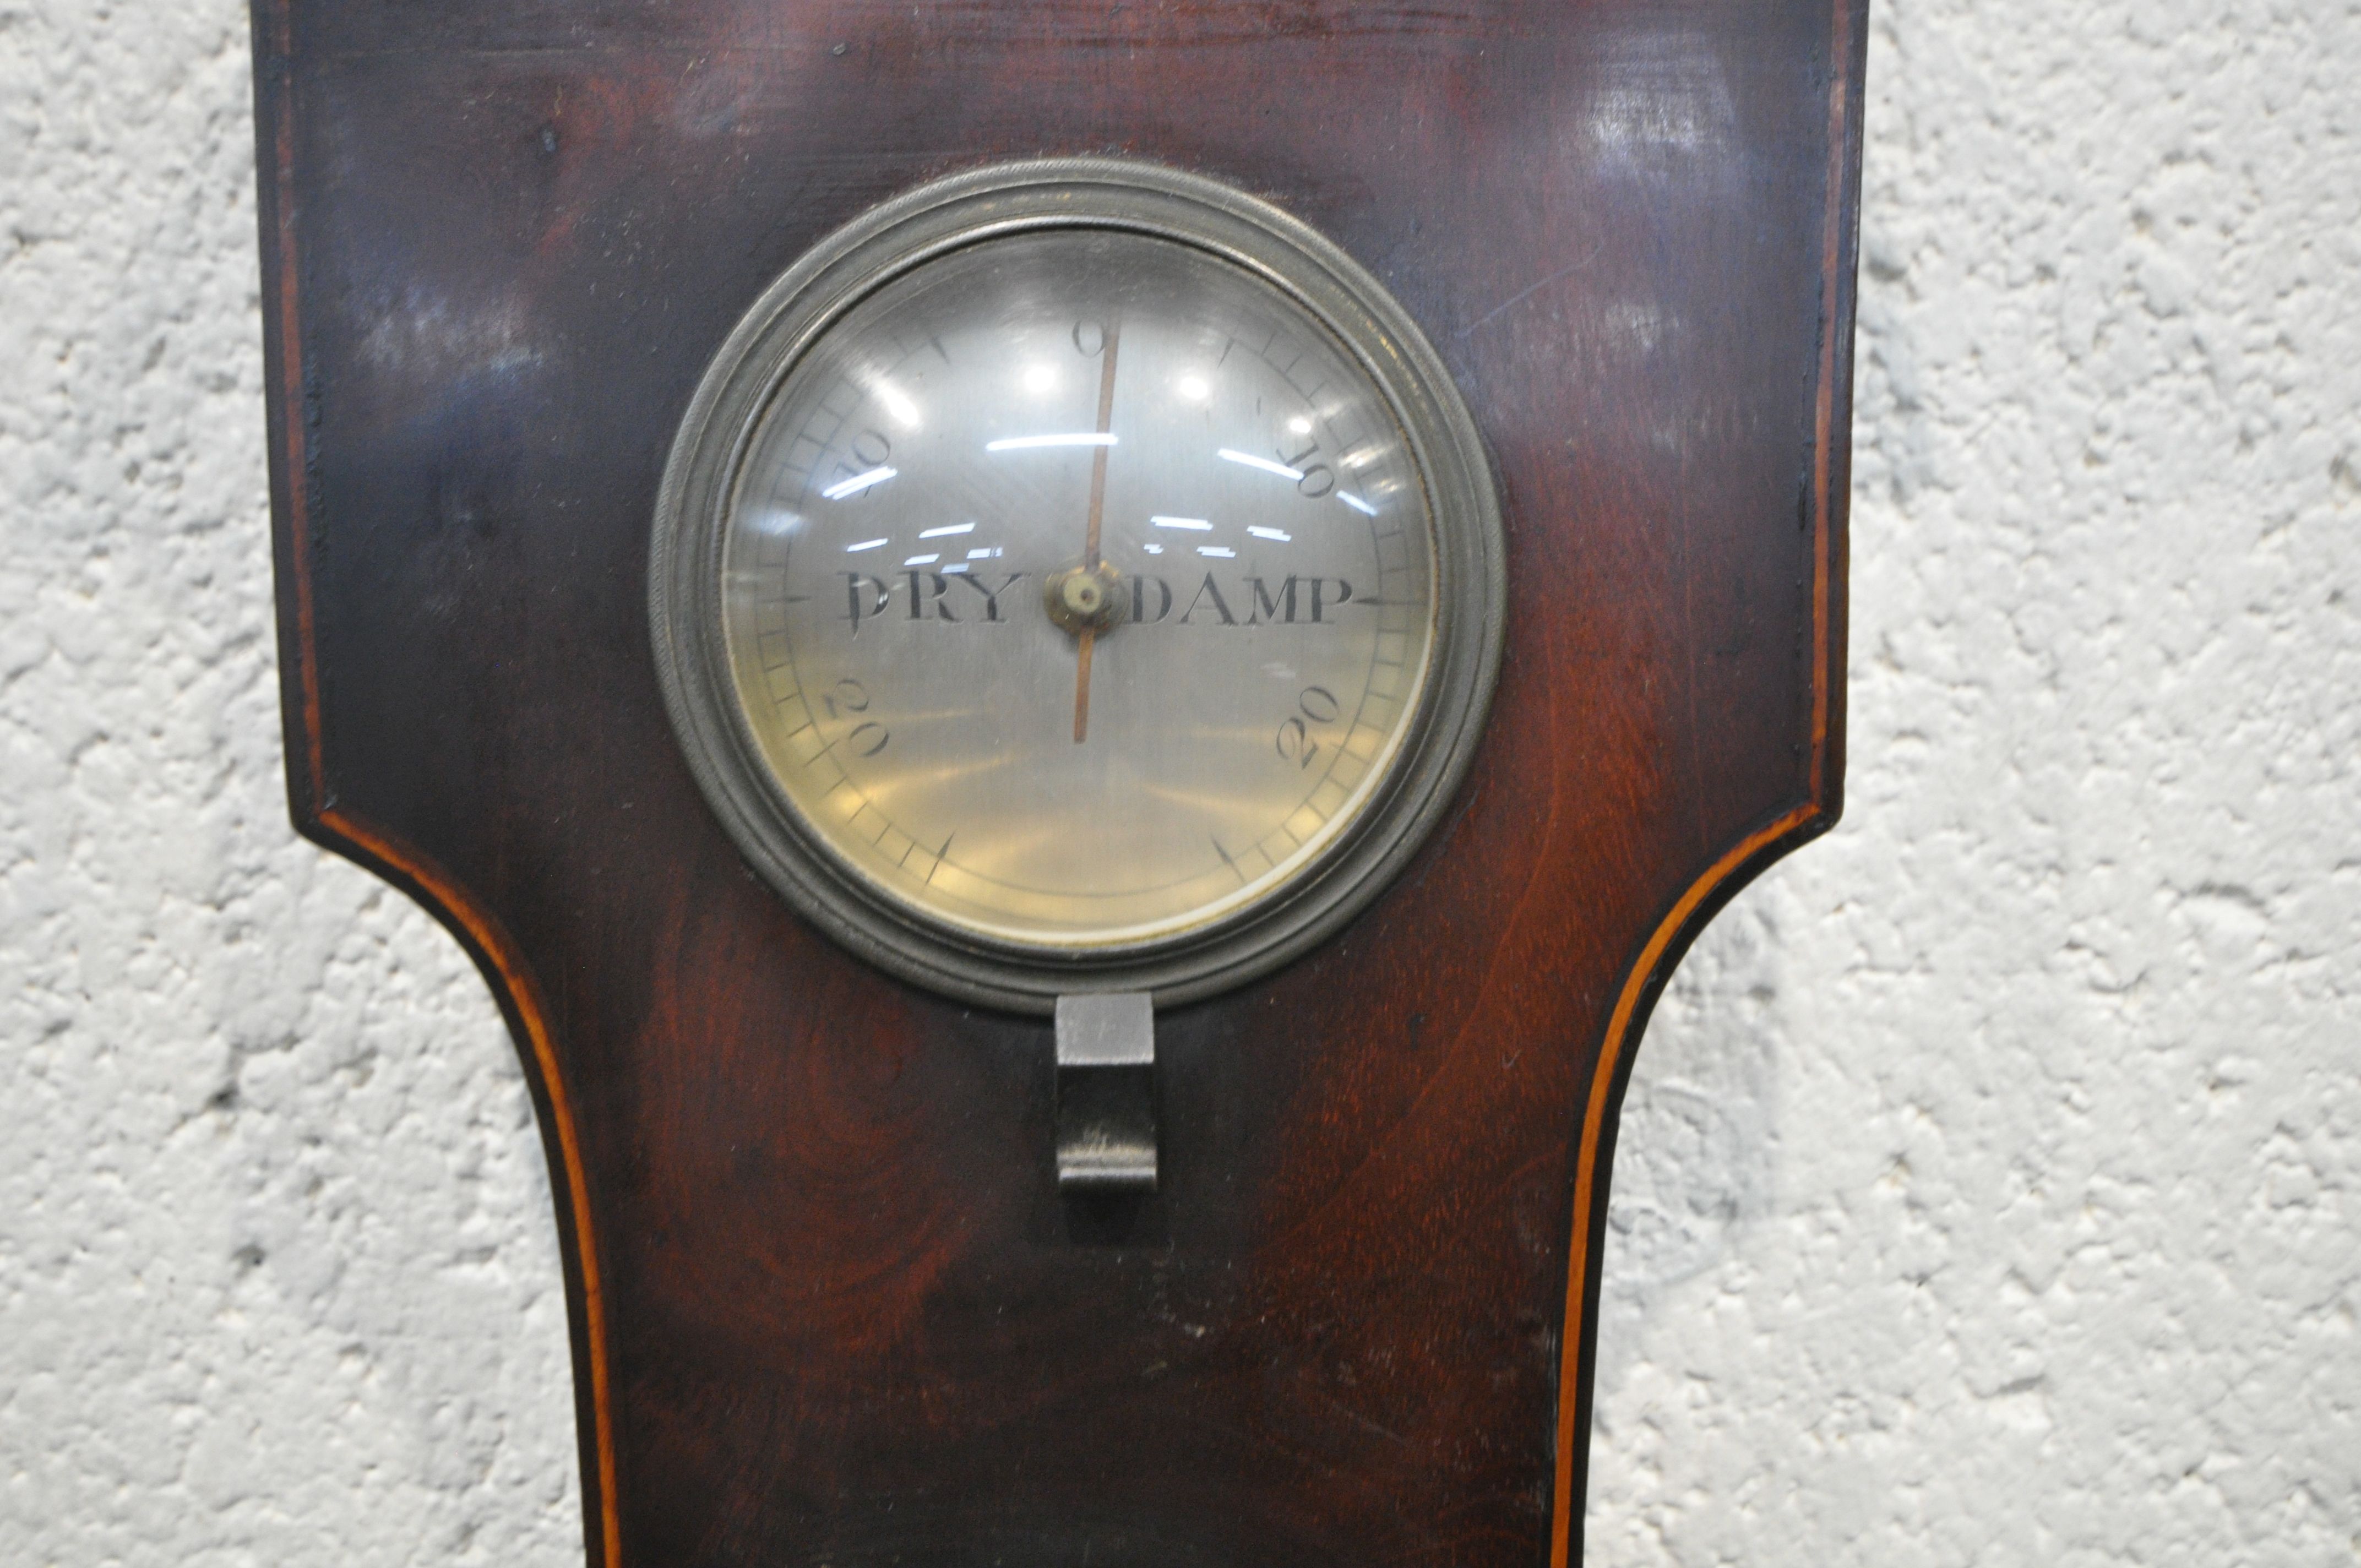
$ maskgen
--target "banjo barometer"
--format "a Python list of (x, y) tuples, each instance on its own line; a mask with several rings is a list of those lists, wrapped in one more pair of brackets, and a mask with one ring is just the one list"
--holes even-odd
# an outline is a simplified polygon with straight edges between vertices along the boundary
[(260, 203), (284, 720), (295, 823), (421, 900), (476, 957), (513, 1031), (548, 1160), (574, 1351), (587, 1558), (593, 1568), (1579, 1568), (1595, 1329), (1618, 1103), (1653, 999), (1702, 925), (1752, 874), (1835, 821), (1842, 780), (1846, 443), (1864, 11), (1857, 0), (1368, 6), (1338, 3), (472, 5), (448, 0), (256, 0)]
[(1261, 974), (1335, 929), (1404, 861), (1462, 773), (1487, 709), (1499, 656), (1503, 594), (1499, 516), (1480, 440), (1440, 360), (1391, 296), (1342, 251), (1274, 207), (1217, 181), (1141, 162), (1062, 159), (1001, 165), (926, 185), (830, 235), (764, 293), (714, 359), (682, 424), (662, 487), (650, 572), (653, 641), (675, 729), (707, 796), (749, 861), (796, 906), (869, 958), (918, 982), (989, 1005), (1046, 1012), (1058, 996), (1131, 992), (1181, 1002)]

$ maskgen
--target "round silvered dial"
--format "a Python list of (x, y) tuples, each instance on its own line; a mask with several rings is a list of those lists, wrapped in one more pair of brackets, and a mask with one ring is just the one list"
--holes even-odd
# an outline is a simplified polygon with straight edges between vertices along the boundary
[(657, 644), (676, 724), (723, 818), (774, 883), (866, 950), (949, 989), (1018, 1004), (1115, 983), (1182, 995), (1264, 966), (1344, 916), (1431, 819), (1480, 718), (1498, 638), (1498, 525), (1462, 409), (1392, 303), (1323, 242), (1252, 201), (1169, 171), (1079, 160), (967, 176), (904, 200), (807, 259), (724, 348), (675, 448), (655, 546)]
[(1400, 750), (1428, 672), (1435, 626), (1435, 556), (1428, 500), (1383, 393), (1323, 327), (1263, 280), (1186, 245), (1132, 233), (1064, 229), (983, 241), (887, 284), (834, 323), (792, 371), (753, 430), (724, 522), (724, 634), (737, 700), (770, 772), (813, 838), (882, 893), (932, 918), (992, 938), (1062, 947), (1141, 943), (1214, 921), (1300, 874), (1367, 806)]

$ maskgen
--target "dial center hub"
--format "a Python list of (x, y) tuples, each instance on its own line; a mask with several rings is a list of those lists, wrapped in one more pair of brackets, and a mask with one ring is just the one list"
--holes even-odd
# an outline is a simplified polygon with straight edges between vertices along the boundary
[(1104, 633), (1122, 620), (1124, 576), (1110, 564), (1103, 561), (1095, 566), (1076, 566), (1050, 575), (1044, 587), (1044, 605), (1051, 620), (1071, 634), (1080, 637), (1083, 632)]

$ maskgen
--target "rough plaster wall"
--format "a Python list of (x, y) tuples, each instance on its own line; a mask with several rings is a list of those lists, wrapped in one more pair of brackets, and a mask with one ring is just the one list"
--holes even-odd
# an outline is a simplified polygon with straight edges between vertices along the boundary
[(402, 898), (294, 839), (285, 819), (269, 600), (247, 27), (236, 0), (116, 9), (82, 0), (0, 4), (0, 1564), (353, 1565), (579, 1563), (571, 1395), (555, 1234), (530, 1103), (486, 992), (451, 940)]
[(1591, 1498), (1593, 1561), (1605, 1565), (2334, 1564), (2361, 1552), (2361, 5), (1873, 0), (1857, 391), (1850, 819), (1736, 904), (1690, 959), (1639, 1057), (1618, 1182)]
[[(2321, 1564), (2361, 1558), (2361, 1225), (2346, 1197), (2361, 1176), (2361, 811), (2353, 693), (2361, 682), (2361, 11), (2346, 0), (2287, 5), (1876, 0), (1862, 280), (1850, 820), (1733, 905), (1690, 958), (1639, 1057), (1619, 1174), (1591, 1502), (1592, 1562), (1603, 1565)], [(540, 1152), (502, 1029), (465, 960), (426, 917), (285, 828), (269, 610), (245, 24), (234, 0), (114, 9), (86, 0), (0, 0), (0, 1563), (573, 1563), (580, 1553), (562, 1309)]]

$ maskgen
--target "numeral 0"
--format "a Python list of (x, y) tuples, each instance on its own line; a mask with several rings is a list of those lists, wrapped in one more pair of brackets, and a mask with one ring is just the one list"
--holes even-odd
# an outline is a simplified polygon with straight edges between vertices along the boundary
[(1325, 688), (1315, 685), (1305, 688), (1299, 696), (1300, 715), (1287, 718), (1278, 729), (1275, 743), (1279, 756), (1307, 770), (1322, 745), (1312, 738), (1309, 724), (1333, 724), (1341, 715), (1341, 703)]

